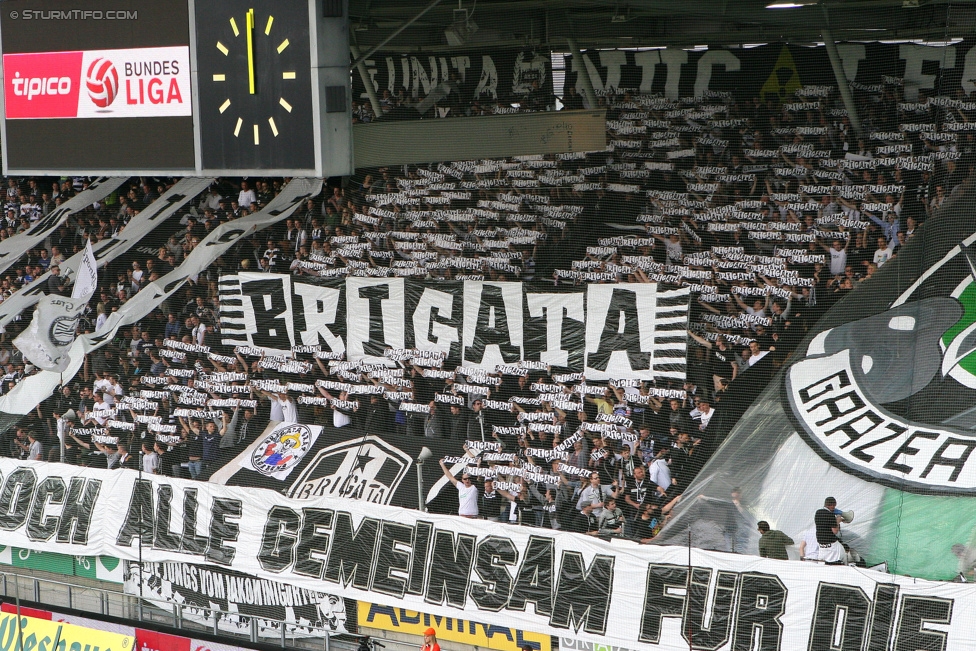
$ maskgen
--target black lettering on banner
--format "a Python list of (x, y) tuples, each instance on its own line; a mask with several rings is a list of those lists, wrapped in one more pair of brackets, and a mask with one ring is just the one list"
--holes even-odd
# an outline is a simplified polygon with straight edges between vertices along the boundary
[[(800, 399), (805, 405), (811, 401), (817, 399), (826, 393), (840, 389), (851, 385), (850, 379), (846, 371), (842, 370), (826, 378), (817, 381), (810, 385), (799, 390)], [(820, 389), (814, 393), (810, 391), (814, 389)]]
[(894, 432), (889, 435), (873, 441), (871, 441), (854, 449), (850, 452), (851, 456), (865, 462), (869, 463), (874, 460), (874, 456), (863, 452), (866, 450), (891, 440), (901, 435), (908, 430), (907, 428), (894, 423), (890, 423), (885, 427)]
[[(333, 523), (334, 511), (330, 509), (304, 508), (302, 512), (302, 524), (296, 556), (295, 569), (296, 574), (321, 578), (325, 565), (324, 557), (328, 551), (330, 535), (321, 531), (331, 529)], [(321, 554), (323, 558), (318, 558), (312, 554)]]
[(286, 569), (294, 562), (296, 545), (301, 527), (301, 519), (297, 512), (287, 507), (276, 505), (269, 510), (263, 532), (260, 550), (258, 556), (259, 563), (264, 570), (277, 573)]
[(57, 534), (57, 542), (61, 543), (84, 544), (88, 543), (90, 527), (96, 501), (100, 491), (101, 481), (77, 477), (73, 477), (70, 481), (67, 494), (61, 514)]
[(388, 284), (378, 284), (359, 288), (359, 298), (367, 300), (368, 310), (366, 316), (368, 324), (368, 339), (363, 342), (363, 351), (365, 355), (376, 356), (382, 356), (386, 346), (383, 321), (382, 301), (390, 299), (390, 288)]
[(121, 245), (124, 241), (113, 237), (107, 241), (103, 240), (98, 243), (98, 250), (94, 252), (96, 260), (101, 260), (109, 254), (114, 249)]
[(333, 537), (324, 579), (333, 583), (338, 583), (344, 587), (352, 583), (355, 588), (368, 590), (370, 574), (377, 540), (380, 520), (373, 518), (363, 518), (358, 528), (353, 526), (351, 513), (341, 511), (336, 513)]
[(235, 228), (236, 229), (231, 229), (222, 234), (216, 239), (206, 244), (208, 246), (216, 246), (231, 243), (247, 233), (246, 230)]
[(176, 204), (180, 204), (187, 198), (186, 195), (177, 193), (172, 195), (171, 195), (164, 200), (167, 205), (162, 207), (149, 217), (149, 222), (157, 219), (164, 215), (169, 208)]
[(814, 614), (807, 651), (860, 651), (867, 631), (867, 621), (871, 604), (869, 598), (859, 587), (820, 582), (818, 586)]
[(169, 529), (171, 518), (171, 504), (173, 496), (173, 487), (168, 484), (159, 484), (157, 491), (157, 506), (155, 530), (153, 545), (156, 549), (175, 551), (180, 550), (181, 536)]
[(150, 481), (137, 479), (133, 484), (130, 500), (125, 519), (116, 540), (116, 544), (120, 546), (131, 546), (133, 538), (138, 537), (146, 543), (154, 539), (154, 519), (155, 511), (153, 493), (153, 485)]
[(241, 285), (242, 297), (250, 300), (257, 328), (252, 337), (255, 346), (285, 350), (291, 349), (291, 342), (288, 336), (288, 323), (292, 313), (287, 307), (284, 290), (284, 276), (277, 276), (267, 280), (243, 281)]
[(530, 536), (523, 555), (523, 560), (518, 572), (507, 609), (515, 611), (525, 611), (526, 603), (532, 603), (537, 614), (550, 616), (553, 610), (552, 599), (555, 560), (554, 555), (554, 540), (543, 536)]
[(909, 456), (913, 456), (920, 452), (919, 448), (912, 447), (912, 443), (917, 439), (937, 440), (939, 436), (936, 432), (915, 431), (911, 434), (891, 456), (888, 461), (884, 464), (884, 468), (896, 471), (902, 473), (909, 473), (914, 469), (910, 466), (895, 462), (902, 455)]
[(487, 345), (496, 344), (505, 363), (513, 363), (520, 360), (521, 352), (518, 346), (513, 344), (501, 287), (486, 284), (482, 286), (473, 344), (464, 348), (464, 360), (476, 364), (481, 364)]
[(223, 565), (231, 565), (236, 554), (236, 548), (225, 546), (223, 542), (235, 542), (238, 538), (240, 529), (238, 523), (229, 521), (230, 518), (239, 519), (242, 515), (242, 501), (228, 498), (214, 498), (211, 512), (210, 539), (206, 554), (206, 560)]
[[(932, 457), (920, 477), (925, 479), (935, 466), (944, 466), (953, 468), (948, 480), (952, 482), (956, 481), (976, 446), (976, 440), (949, 437)], [(960, 455), (956, 457), (945, 457), (944, 454), (951, 446), (961, 446), (964, 448)]]
[[(783, 625), (780, 619), (784, 613), (787, 591), (785, 586), (777, 576), (760, 573), (743, 573), (740, 577), (740, 590), (732, 651), (751, 651), (755, 648), (765, 651), (779, 651), (781, 647)], [(757, 631), (760, 638), (758, 646), (753, 646)]]
[(678, 589), (687, 590), (687, 567), (664, 564), (648, 564), (643, 609), (639, 637), (640, 641), (659, 645), (664, 618), (671, 617), (683, 618), (686, 597), (676, 593)]
[(464, 609), (477, 537), (473, 535), (458, 534), (456, 539), (454, 531), (435, 530), (433, 540), (428, 583), (425, 598), (426, 603), (441, 605), (446, 602), (448, 606)]
[[(614, 287), (612, 293), (597, 351), (589, 354), (586, 361), (587, 366), (600, 371), (606, 371), (612, 352), (626, 351), (631, 370), (649, 370), (649, 355), (640, 350), (640, 332), (636, 296), (636, 291)], [(621, 331), (621, 319), (623, 319), (623, 326)]]
[[(567, 292), (556, 294), (525, 294), (525, 307), (523, 346), (525, 359), (529, 361), (542, 361), (542, 352), (565, 352), (567, 356), (566, 364), (557, 366), (579, 369), (583, 367), (583, 356), (585, 348), (585, 328), (582, 292)], [(549, 321), (558, 322), (560, 326), (556, 341), (549, 341)], [(570, 299), (578, 299), (579, 310), (571, 310), (566, 303)], [(532, 317), (533, 310), (541, 315)]]
[(190, 275), (186, 274), (169, 282), (163, 287), (164, 295), (172, 292), (184, 283)]
[[(445, 366), (455, 366), (461, 363), (460, 350), (461, 311), (456, 305), (455, 293), (436, 289), (411, 283), (405, 284), (406, 309), (409, 316), (405, 320), (406, 331), (405, 344), (423, 350), (439, 349), (447, 352)], [(460, 285), (451, 285), (446, 285), (460, 296)]]
[(945, 598), (902, 595), (893, 651), (946, 651), (947, 633), (929, 628), (925, 624), (951, 624), (951, 620), (954, 600)]
[(198, 536), (197, 531), (197, 524), (198, 502), (196, 488), (185, 488), (184, 493), (183, 520), (183, 529), (180, 547), (182, 552), (201, 556), (205, 554), (210, 542), (208, 536)]
[[(845, 449), (852, 444), (858, 441), (861, 437), (870, 432), (885, 420), (882, 416), (872, 411), (867, 411), (856, 420), (845, 423), (831, 430), (824, 433), (824, 437), (829, 437), (838, 432), (847, 436), (848, 440), (840, 446), (840, 449)], [(854, 425), (864, 425), (866, 420), (871, 423), (870, 427), (859, 427), (863, 431), (859, 431)]]
[(0, 529), (11, 531), (23, 526), (27, 518), (37, 479), (36, 473), (30, 468), (19, 468), (9, 475), (0, 492)]
[(481, 581), (472, 582), (470, 593), (479, 610), (497, 612), (503, 609), (509, 601), (513, 580), (507, 567), (518, 564), (519, 554), (511, 540), (498, 536), (490, 536), (479, 542), (476, 553), (475, 570)]
[(810, 407), (806, 407), (808, 414), (816, 411), (823, 407), (826, 407), (830, 415), (826, 418), (815, 423), (818, 427), (844, 416), (855, 412), (865, 407), (865, 404), (855, 390), (850, 391), (824, 400)]
[(429, 567), (427, 561), (433, 529), (433, 524), (428, 521), (418, 520), (415, 525), (413, 551), (408, 578), (407, 594), (418, 595), (424, 594), (424, 587), (426, 583), (426, 574)]
[(577, 632), (582, 628), (585, 632), (593, 634), (605, 634), (613, 585), (615, 557), (598, 554), (594, 556), (588, 569), (581, 553), (573, 551), (563, 551), (555, 593), (553, 611), (550, 617), (550, 625), (559, 628), (570, 628)]
[(391, 570), (401, 574), (406, 574), (410, 568), (410, 551), (404, 548), (411, 547), (414, 531), (412, 526), (383, 520), (381, 524), (381, 529), (376, 556), (375, 569), (371, 583), (371, 590), (381, 593), (398, 597), (402, 597), (406, 589), (407, 580), (391, 574)]
[[(337, 315), (345, 314), (345, 292), (332, 287), (306, 283), (292, 283), (292, 316), (296, 333), (315, 332), (314, 342), (302, 341), (309, 345), (322, 345), (332, 352), (345, 352), (345, 320), (337, 320)], [(336, 296), (336, 311), (327, 316), (326, 303), (331, 294)], [(295, 309), (300, 300), (301, 309)]]
[(56, 516), (44, 517), (44, 512), (48, 504), (60, 505), (64, 502), (66, 490), (64, 480), (56, 476), (48, 476), (38, 484), (28, 519), (27, 534), (32, 541), (46, 541), (56, 534), (59, 520)]
[(895, 609), (899, 591), (899, 585), (878, 583), (875, 587), (874, 600), (866, 647), (866, 651), (888, 651), (893, 631)]
[[(683, 637), (696, 649), (707, 651), (717, 650), (725, 645), (729, 638), (732, 626), (732, 616), (739, 573), (726, 571), (717, 571), (717, 582), (710, 610), (707, 606), (707, 600), (712, 573), (712, 568), (695, 568), (693, 570), (688, 597), (688, 611), (682, 626)], [(707, 609), (712, 613), (709, 626), (705, 627), (705, 618)]]
[(48, 231), (56, 226), (64, 216), (72, 212), (70, 209), (64, 207), (51, 211), (47, 216), (40, 219), (27, 231), (27, 236), (34, 236)]

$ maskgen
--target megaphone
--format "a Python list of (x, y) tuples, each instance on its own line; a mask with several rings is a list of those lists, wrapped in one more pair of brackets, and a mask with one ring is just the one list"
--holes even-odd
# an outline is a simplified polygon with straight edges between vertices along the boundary
[(424, 446), (416, 459), (417, 464), (422, 464), (428, 459), (432, 456), (432, 451), (428, 447)]
[(67, 421), (77, 421), (77, 415), (74, 409), (68, 409), (64, 414), (62, 418)]
[(854, 512), (851, 510), (847, 511), (840, 512), (840, 517), (843, 522), (848, 524), (852, 522), (854, 518)]

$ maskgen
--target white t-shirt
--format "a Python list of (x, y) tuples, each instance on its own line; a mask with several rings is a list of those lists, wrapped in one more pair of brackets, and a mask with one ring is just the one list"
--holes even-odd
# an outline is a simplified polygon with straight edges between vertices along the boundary
[(353, 420), (346, 414), (342, 413), (337, 409), (333, 409), (333, 427), (338, 428), (343, 427), (349, 425)]
[(873, 261), (879, 269), (891, 258), (892, 252), (890, 248), (876, 250), (873, 257)]
[(672, 484), (671, 477), (670, 468), (666, 460), (662, 459), (656, 459), (651, 465), (649, 479), (663, 490), (668, 490)]
[(769, 351), (762, 351), (758, 354), (755, 354), (750, 357), (748, 361), (748, 364), (750, 367), (754, 365), (769, 353)]
[(804, 556), (805, 558), (814, 560), (819, 559), (819, 552), (820, 548), (816, 536), (816, 527), (812, 527), (802, 533), (802, 539), (805, 543)]
[(460, 479), (456, 485), (458, 491), (459, 505), (458, 514), (465, 516), (477, 516), (479, 513), (478, 506), (479, 490), (472, 481), (471, 485), (465, 485)]
[(297, 407), (294, 400), (290, 399), (291, 398), (282, 400), (273, 396), (271, 399), (273, 404), (277, 402), (281, 415), (280, 421), (288, 423), (298, 423), (298, 418)]
[(270, 396), (270, 420), (275, 421), (284, 421), (284, 415), (281, 401), (275, 396)]
[(839, 251), (832, 247), (829, 248), (830, 255), (830, 272), (832, 276), (843, 275), (846, 269), (847, 255), (846, 250), (842, 249)]

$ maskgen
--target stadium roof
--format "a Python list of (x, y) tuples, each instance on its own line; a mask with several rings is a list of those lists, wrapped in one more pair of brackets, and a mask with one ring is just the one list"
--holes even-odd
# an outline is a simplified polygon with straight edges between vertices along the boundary
[[(823, 11), (811, 0), (697, 0), (690, 2), (671, 0), (618, 1), (588, 0), (442, 0), (382, 49), (387, 52), (441, 52), (461, 47), (514, 46), (545, 46), (557, 51), (566, 50), (566, 38), (575, 39), (580, 48), (747, 45), (773, 41), (813, 45), (822, 40)], [(937, 43), (971, 34), (976, 24), (976, 0), (847, 0), (826, 2), (835, 40), (891, 41), (917, 39)], [(350, 0), (351, 40), (362, 52), (376, 45), (430, 5), (432, 0)], [(449, 41), (445, 31), (454, 26), (465, 26), (464, 16), (477, 27), (457, 30)], [(792, 9), (767, 9), (770, 3), (796, 4)]]

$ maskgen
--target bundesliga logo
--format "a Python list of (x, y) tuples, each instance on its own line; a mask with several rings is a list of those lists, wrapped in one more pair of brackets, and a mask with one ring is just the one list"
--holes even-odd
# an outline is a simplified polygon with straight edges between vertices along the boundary
[(100, 108), (106, 108), (112, 104), (118, 94), (119, 80), (117, 71), (113, 63), (109, 59), (97, 58), (90, 65), (86, 74), (86, 84), (90, 98), (94, 104)]

